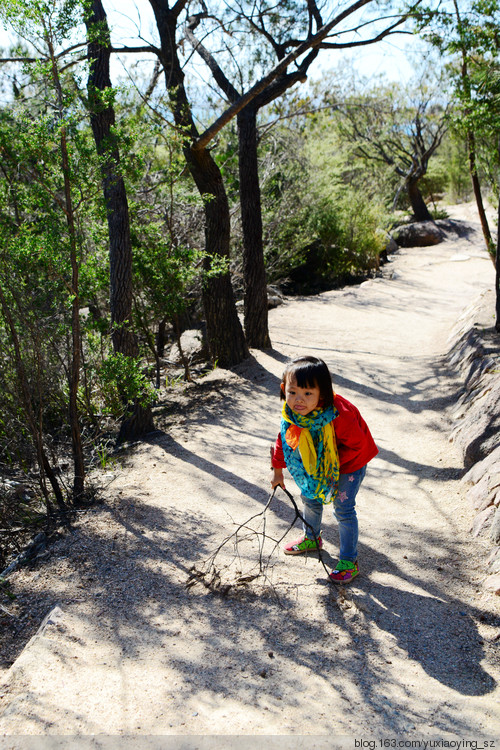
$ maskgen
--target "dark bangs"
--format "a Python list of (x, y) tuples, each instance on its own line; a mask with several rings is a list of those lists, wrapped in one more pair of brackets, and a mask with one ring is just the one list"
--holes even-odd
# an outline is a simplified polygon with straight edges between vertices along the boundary
[[(285, 385), (289, 379), (295, 379), (296, 383), (299, 388), (305, 388), (318, 387), (320, 390), (320, 398), (322, 399), (324, 408), (333, 405), (333, 388), (331, 375), (325, 362), (319, 358), (306, 356), (292, 360), (286, 367), (281, 381)], [(281, 389), (281, 399), (286, 397)]]

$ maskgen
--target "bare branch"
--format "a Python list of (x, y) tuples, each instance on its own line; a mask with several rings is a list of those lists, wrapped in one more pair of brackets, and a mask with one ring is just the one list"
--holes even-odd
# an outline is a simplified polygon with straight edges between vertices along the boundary
[(195, 36), (193, 30), (198, 24), (200, 19), (199, 16), (189, 18), (185, 28), (185, 32), (186, 36), (193, 48), (200, 56), (208, 66), (215, 80), (221, 89), (226, 95), (231, 102), (237, 101), (241, 96), (232, 84), (227, 78), (213, 56)]
[[(214, 593), (218, 593), (227, 596), (231, 591), (248, 584), (261, 577), (267, 578), (267, 572), (274, 552), (282, 540), (298, 519), (303, 523), (316, 541), (318, 541), (313, 529), (305, 520), (299, 510), (294, 498), (285, 488), (281, 488), (285, 493), (292, 504), (295, 515), (288, 528), (277, 541), (266, 534), (266, 513), (275, 495), (276, 487), (275, 487), (262, 511), (253, 515), (246, 521), (238, 525), (235, 531), (225, 538), (209, 557), (198, 566), (193, 566), (185, 586), (190, 588), (199, 582)], [(219, 563), (218, 558), (220, 554), (229, 543), (233, 543), (235, 550), (235, 558), (240, 560), (238, 544), (252, 537), (257, 537), (259, 557), (252, 569), (246, 572), (238, 571), (235, 578), (226, 580), (222, 579), (222, 568)], [(263, 554), (264, 542), (269, 539), (274, 543), (268, 556), (264, 559)], [(318, 560), (322, 565), (330, 583), (329, 572), (323, 559), (321, 549), (317, 545)], [(262, 523), (262, 530), (259, 530), (250, 525), (258, 518)], [(243, 537), (241, 532), (248, 532)]]
[[(145, 45), (147, 46), (131, 47), (115, 47), (111, 46), (109, 49), (110, 53), (120, 54), (139, 53), (152, 53), (159, 56), (160, 50), (153, 45)], [(49, 57), (41, 54), (40, 57), (18, 57), (0, 58), (0, 64), (17, 62), (18, 63), (35, 63), (49, 59)], [(87, 45), (82, 43), (73, 46), (58, 53), (58, 54), (53, 57), (58, 60), (77, 49), (85, 47)], [(85, 58), (80, 58), (78, 62), (82, 61)]]
[(328, 35), (332, 29), (353, 13), (368, 4), (372, 0), (358, 0), (327, 24), (314, 35), (305, 41), (281, 60), (272, 70), (253, 86), (224, 112), (192, 145), (193, 151), (202, 150), (229, 121), (280, 75), (286, 72), (289, 65), (310, 49), (318, 46)]

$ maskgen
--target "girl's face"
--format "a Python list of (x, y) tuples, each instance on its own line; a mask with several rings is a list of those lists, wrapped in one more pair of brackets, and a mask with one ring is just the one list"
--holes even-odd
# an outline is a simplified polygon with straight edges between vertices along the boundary
[(287, 378), (286, 382), (282, 386), (284, 392), (287, 405), (295, 412), (304, 416), (308, 414), (318, 407), (320, 399), (320, 390), (318, 386), (302, 388), (298, 387), (297, 382), (293, 376)]

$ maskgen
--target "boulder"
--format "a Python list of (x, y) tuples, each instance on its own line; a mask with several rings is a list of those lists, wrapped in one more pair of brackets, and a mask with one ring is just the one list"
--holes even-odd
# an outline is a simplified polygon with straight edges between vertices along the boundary
[(489, 476), (486, 472), (481, 478), (467, 493), (467, 499), (474, 510), (480, 509), (485, 499), (488, 495), (488, 482)]
[(495, 513), (490, 529), (490, 537), (492, 541), (496, 544), (500, 544), (500, 508), (496, 506)]
[(444, 235), (441, 229), (433, 222), (428, 221), (426, 222), (417, 222), (399, 226), (392, 231), (392, 236), (396, 243), (401, 247), (420, 247), (436, 245), (444, 239)]
[[(272, 309), (284, 304), (285, 299), (282, 294), (280, 290), (275, 287), (269, 286), (267, 288), (267, 305), (268, 309)], [(244, 308), (244, 301), (239, 299), (236, 303), (236, 307), (239, 313), (243, 314)]]
[(500, 573), (500, 547), (497, 546), (492, 552), (487, 559), (486, 564), (491, 573)]
[(475, 464), (469, 470), (464, 476), (462, 480), (463, 484), (477, 484), (485, 474), (492, 475), (497, 475), (500, 471), (500, 445), (499, 445), (481, 461)]
[(497, 509), (493, 506), (490, 506), (476, 515), (473, 521), (473, 523), (470, 529), (474, 537), (476, 537), (483, 533), (488, 528), (491, 526), (492, 519)]
[(500, 378), (498, 374), (490, 371), (485, 372), (480, 380), (479, 386), (472, 389), (468, 395), (467, 411), (453, 432), (451, 438), (462, 450), (465, 468), (469, 469), (478, 462), (483, 460), (500, 446)]
[[(183, 332), (181, 336), (181, 344), (184, 355), (190, 363), (197, 362), (201, 362), (209, 359), (209, 356), (202, 330), (198, 329), (190, 329)], [(174, 344), (171, 349), (166, 362), (178, 364), (182, 362), (179, 350), (178, 345)]]

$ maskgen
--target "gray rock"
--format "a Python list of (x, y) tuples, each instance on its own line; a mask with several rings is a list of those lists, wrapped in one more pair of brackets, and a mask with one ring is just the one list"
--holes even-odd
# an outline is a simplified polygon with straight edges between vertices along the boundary
[(484, 532), (491, 526), (493, 516), (497, 510), (494, 506), (490, 506), (476, 515), (472, 524), (471, 529), (474, 537), (478, 536)]
[(489, 476), (486, 472), (474, 486), (467, 492), (467, 498), (473, 509), (478, 510), (481, 506), (488, 495), (488, 480)]
[(384, 251), (387, 255), (392, 254), (397, 252), (399, 248), (398, 244), (392, 235), (387, 234), (385, 240), (386, 238), (385, 244)]
[[(185, 356), (190, 363), (202, 361), (209, 359), (202, 331), (198, 329), (190, 329), (183, 332), (181, 336), (181, 345)], [(177, 364), (181, 364), (181, 359), (178, 345), (174, 344), (171, 349), (168, 356), (168, 361)]]
[(495, 544), (500, 544), (500, 509), (498, 506), (495, 510), (495, 514), (490, 528), (490, 537)]
[(392, 231), (392, 236), (396, 243), (401, 247), (420, 247), (436, 245), (444, 239), (444, 235), (441, 229), (432, 222), (417, 222), (399, 226)]
[(500, 547), (497, 546), (489, 556), (487, 560), (487, 565), (491, 573), (500, 573)]
[(482, 586), (485, 590), (492, 592), (499, 596), (500, 592), (500, 574), (494, 574), (489, 576), (483, 581)]
[(481, 387), (474, 390), (474, 395), (469, 401), (466, 413), (453, 432), (451, 438), (461, 448), (464, 458), (465, 469), (469, 469), (476, 463), (483, 460), (500, 446), (500, 376), (487, 373), (481, 379)]
[(500, 445), (499, 445), (481, 461), (475, 464), (464, 476), (462, 480), (463, 483), (470, 483), (474, 484), (478, 483), (485, 474), (496, 475), (500, 472)]

